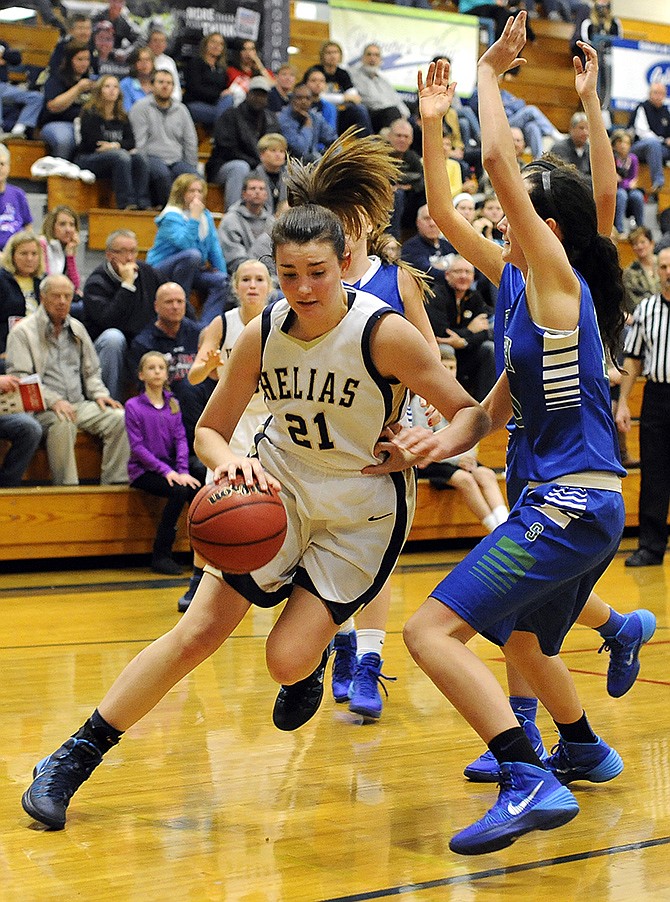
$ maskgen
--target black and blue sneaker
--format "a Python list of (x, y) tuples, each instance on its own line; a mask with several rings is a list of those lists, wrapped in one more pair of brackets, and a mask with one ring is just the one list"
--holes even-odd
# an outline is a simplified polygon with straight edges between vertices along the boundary
[(579, 780), (597, 783), (608, 782), (620, 774), (624, 767), (623, 761), (618, 753), (600, 738), (594, 743), (584, 743), (568, 742), (561, 738), (544, 764), (563, 785)]
[(315, 715), (319, 708), (323, 697), (324, 687), (324, 675), (329, 654), (330, 645), (324, 651), (319, 665), (310, 676), (292, 685), (282, 685), (276, 699), (272, 715), (274, 726), (283, 731), (292, 731), (297, 729), (307, 722)]

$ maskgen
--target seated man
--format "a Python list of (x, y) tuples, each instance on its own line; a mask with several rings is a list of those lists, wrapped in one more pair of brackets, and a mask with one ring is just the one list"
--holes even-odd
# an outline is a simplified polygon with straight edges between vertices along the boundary
[[(22, 478), (38, 447), (42, 437), (42, 428), (32, 414), (24, 413), (13, 413), (0, 416), (0, 439), (11, 443), (0, 466), (0, 488), (20, 487)], [(0, 395), (15, 391), (18, 387), (20, 381), (16, 376), (8, 375), (0, 375)]]
[(274, 222), (274, 217), (265, 207), (268, 193), (265, 181), (254, 176), (248, 176), (244, 181), (241, 201), (235, 204), (224, 216), (219, 227), (218, 233), (229, 274), (232, 274), (240, 263), (252, 256), (251, 250), (254, 243), (262, 234), (271, 232)]
[(11, 160), (9, 151), (5, 145), (0, 144), (0, 250), (4, 248), (11, 235), (29, 227), (33, 222), (26, 194), (23, 190), (15, 186), (8, 184)]
[(652, 182), (651, 193), (657, 193), (665, 184), (664, 163), (670, 160), (670, 110), (667, 103), (667, 92), (665, 84), (661, 82), (655, 82), (650, 85), (648, 99), (637, 107), (631, 119), (631, 125), (635, 132), (636, 140), (631, 149), (640, 161), (648, 164)]
[(158, 288), (155, 298), (155, 320), (149, 324), (134, 338), (130, 348), (129, 360), (132, 373), (137, 378), (141, 356), (150, 351), (157, 351), (164, 355), (168, 362), (168, 381), (170, 390), (182, 404), (183, 397), (192, 387), (188, 381), (187, 376), (197, 353), (199, 341), (200, 329), (196, 323), (186, 317), (186, 300), (183, 288), (175, 282), (166, 282)]
[(75, 485), (79, 483), (74, 447), (78, 428), (99, 437), (103, 444), (101, 484), (122, 484), (128, 481), (127, 468), (129, 448), (122, 405), (111, 397), (101, 378), (99, 361), (92, 342), (83, 324), (71, 318), (69, 314), (75, 288), (65, 275), (54, 275), (45, 277), (40, 286), (40, 305), (34, 313), (20, 321), (10, 332), (7, 345), (7, 368), (9, 373), (20, 378), (35, 374), (40, 376), (47, 411), (35, 415), (46, 436), (47, 455), (54, 485)]
[[(530, 148), (533, 159), (539, 158), (543, 152), (543, 137), (550, 137), (555, 141), (559, 141), (564, 137), (547, 117), (537, 106), (529, 105), (522, 99), (503, 89), (500, 93), (503, 104), (510, 126), (521, 128), (527, 144)], [(469, 101), (473, 109), (477, 110), (478, 94), (476, 89)]]
[(276, 216), (287, 207), (286, 171), (287, 143), (283, 135), (279, 133), (268, 133), (261, 138), (258, 143), (258, 151), (261, 163), (250, 174), (265, 181), (268, 192), (268, 197), (265, 204), (267, 211)]
[(277, 116), (268, 109), (268, 97), (271, 86), (270, 81), (261, 75), (250, 80), (246, 99), (237, 106), (224, 111), (215, 123), (213, 135), (213, 149), (206, 166), (207, 181), (225, 185), (225, 206), (227, 210), (241, 199), (243, 182), (247, 175), (261, 163), (257, 143), (264, 134), (281, 132)]
[[(32, 137), (32, 131), (36, 126), (43, 103), (43, 96), (39, 91), (27, 90), (23, 87), (9, 83), (8, 74), (8, 66), (20, 66), (22, 57), (18, 50), (12, 50), (6, 42), (0, 40), (0, 134), (0, 140), (10, 137), (17, 138)], [(14, 106), (19, 108), (18, 116), (8, 135), (4, 135), (4, 115), (6, 111), (5, 106)]]
[(326, 41), (321, 47), (319, 53), (320, 64), (316, 67), (324, 74), (326, 81), (326, 91), (325, 98), (337, 105), (337, 130), (340, 135), (349, 127), (353, 125), (362, 129), (362, 136), (372, 134), (372, 126), (369, 112), (362, 102), (349, 73), (342, 65), (343, 52), (341, 46), (336, 41)]
[(591, 179), (590, 153), (589, 142), (589, 128), (586, 114), (580, 111), (573, 114), (570, 121), (569, 132), (566, 138), (556, 142), (551, 149), (551, 153), (572, 164), (584, 175)]
[(106, 261), (93, 270), (83, 286), (84, 320), (100, 360), (103, 380), (109, 389), (111, 396), (121, 402), (124, 398), (129, 376), (127, 368), (127, 354), (132, 339), (153, 320), (155, 295), (162, 280), (150, 264), (137, 260), (138, 247), (135, 233), (125, 228), (111, 232), (106, 241)]
[(57, 72), (64, 58), (65, 50), (70, 44), (91, 45), (93, 24), (89, 14), (78, 12), (68, 16), (67, 25), (67, 33), (58, 40), (49, 59), (47, 66), (37, 77), (36, 86), (42, 87), (51, 73)]
[(444, 272), (448, 263), (445, 258), (449, 255), (456, 253), (455, 248), (443, 236), (439, 228), (431, 216), (428, 206), (424, 204), (419, 208), (416, 219), (417, 234), (403, 243), (401, 251), (402, 259), (430, 277), (433, 282), (444, 279)]
[(422, 162), (420, 157), (411, 147), (413, 139), (413, 129), (408, 121), (398, 118), (391, 123), (388, 134), (388, 141), (392, 149), (392, 155), (399, 160), (401, 173), (399, 181), (395, 186), (394, 205), (389, 232), (400, 242), (402, 230), (410, 227), (415, 222), (418, 209), (425, 201), (425, 187)]
[(382, 74), (382, 56), (379, 44), (371, 43), (364, 47), (361, 63), (351, 69), (351, 78), (361, 100), (369, 112), (374, 131), (378, 132), (399, 117), (407, 119), (410, 115), (409, 109), (396, 90)]
[(193, 121), (185, 105), (172, 99), (174, 84), (172, 73), (166, 70), (157, 70), (153, 75), (151, 95), (134, 103), (129, 112), (129, 118), (135, 138), (136, 151), (145, 155), (149, 165), (152, 199), (156, 205), (163, 207), (168, 199), (173, 181), (179, 175), (186, 173), (198, 174), (198, 140)]
[(290, 104), (279, 113), (278, 117), (280, 130), (286, 139), (290, 155), (305, 163), (316, 162), (322, 155), (324, 150), (330, 146), (337, 138), (337, 133), (320, 112), (312, 107), (313, 99), (312, 90), (305, 84), (298, 84), (292, 93)]
[(140, 46), (143, 42), (141, 31), (135, 23), (124, 15), (125, 0), (109, 0), (108, 6), (99, 11), (93, 18), (93, 26), (102, 21), (110, 22), (113, 28), (113, 44), (117, 60), (126, 59), (135, 48)]

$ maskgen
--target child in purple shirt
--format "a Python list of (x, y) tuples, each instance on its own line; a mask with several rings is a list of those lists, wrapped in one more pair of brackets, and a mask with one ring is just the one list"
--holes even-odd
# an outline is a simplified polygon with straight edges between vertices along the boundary
[(625, 221), (626, 215), (633, 216), (636, 227), (644, 226), (644, 193), (637, 187), (638, 183), (639, 160), (636, 155), (630, 152), (632, 142), (630, 134), (621, 128), (614, 131), (611, 137), (611, 142), (614, 155), (617, 175), (617, 190), (615, 220), (614, 225), (619, 237), (623, 238), (627, 237), (628, 232)]
[(152, 570), (171, 575), (181, 575), (181, 568), (172, 556), (177, 521), (185, 504), (190, 502), (200, 484), (188, 471), (188, 446), (178, 401), (165, 388), (168, 376), (167, 362), (160, 352), (150, 351), (141, 357), (138, 376), (144, 385), (144, 392), (126, 402), (125, 411), (126, 426), (131, 450), (128, 466), (130, 486), (167, 499), (158, 527), (153, 547)]

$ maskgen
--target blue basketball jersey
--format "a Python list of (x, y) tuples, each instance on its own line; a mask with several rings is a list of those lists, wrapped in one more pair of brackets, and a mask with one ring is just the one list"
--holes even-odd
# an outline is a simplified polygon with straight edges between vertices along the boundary
[(518, 477), (526, 481), (548, 482), (562, 475), (587, 471), (607, 471), (624, 477), (626, 473), (619, 460), (617, 435), (611, 411), (610, 390), (604, 352), (590, 290), (582, 277), (576, 272), (581, 288), (579, 323), (576, 329), (568, 333), (556, 332), (542, 328), (532, 321), (526, 303), (525, 285), (520, 289), (519, 278), (510, 272), (505, 290), (510, 292), (504, 303), (504, 363), (510, 387), (515, 428), (520, 434), (514, 438), (514, 468)]
[(383, 300), (397, 311), (404, 315), (404, 306), (398, 285), (398, 269), (396, 265), (383, 263), (379, 257), (373, 256), (369, 258), (371, 263), (370, 267), (362, 277), (356, 283), (350, 283), (354, 288), (363, 290)]
[[(504, 337), (506, 324), (513, 304), (525, 290), (525, 281), (520, 269), (510, 264), (506, 264), (502, 274), (497, 297), (494, 321), (494, 340), (496, 372), (499, 377), (504, 369)], [(528, 468), (521, 462), (527, 450), (522, 433), (517, 430), (512, 419), (508, 425), (508, 442), (506, 452), (506, 477), (508, 500), (511, 508), (516, 502), (523, 480), (518, 476), (519, 471), (525, 472)]]

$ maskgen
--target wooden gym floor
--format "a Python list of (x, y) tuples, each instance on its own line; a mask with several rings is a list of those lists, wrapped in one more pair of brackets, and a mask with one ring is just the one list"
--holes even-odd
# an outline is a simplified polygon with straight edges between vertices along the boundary
[[(626, 571), (622, 561), (634, 544), (629, 538), (598, 586), (603, 597), (625, 612), (644, 605), (657, 614), (658, 632), (642, 654), (642, 675), (627, 697), (615, 701), (605, 694), (606, 654), (598, 656), (599, 636), (579, 626), (567, 638), (565, 655), (594, 728), (621, 752), (626, 769), (611, 785), (572, 784), (582, 811), (566, 828), (524, 837), (506, 851), (468, 859), (449, 852), (449, 836), (481, 815), (494, 801), (497, 787), (467, 783), (461, 769), (482, 750), (479, 741), (412, 662), (402, 644), (401, 625), (461, 554), (454, 551), (404, 554), (393, 580), (394, 597), (383, 672), (396, 676), (380, 723), (362, 726), (327, 694), (318, 716), (296, 733), (283, 735), (272, 726), (270, 716), (276, 690), (264, 667), (263, 642), (275, 614), (254, 609), (224, 648), (178, 686), (128, 734), (73, 800), (66, 830), (52, 833), (36, 827), (19, 806), (35, 761), (54, 750), (85, 719), (127, 660), (173, 624), (184, 580), (158, 578), (142, 569), (4, 575), (1, 588), (0, 666), (4, 675), (0, 688), (0, 898), (5, 902), (86, 899), (149, 902), (166, 899), (284, 902), (388, 899), (399, 895), (409, 900), (584, 900), (670, 900), (670, 765), (669, 758), (670, 697), (667, 566)], [(482, 639), (473, 646), (503, 680), (500, 652)], [(542, 710), (538, 718), (548, 747), (556, 740), (548, 716)]]

